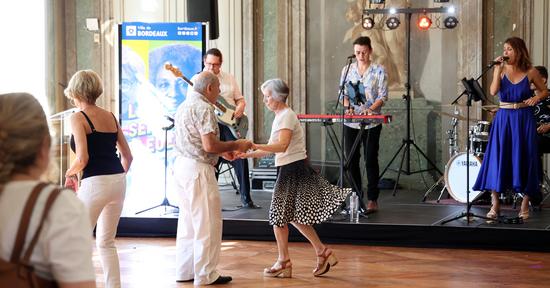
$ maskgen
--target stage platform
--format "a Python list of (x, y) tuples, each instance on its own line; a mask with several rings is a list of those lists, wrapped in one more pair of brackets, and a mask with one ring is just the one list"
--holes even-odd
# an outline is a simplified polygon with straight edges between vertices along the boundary
[[(360, 223), (350, 223), (347, 214), (336, 213), (329, 221), (315, 226), (322, 240), (328, 243), (337, 243), (398, 246), (490, 249), (550, 251), (550, 207), (545, 209), (548, 203), (540, 209), (531, 210), (529, 219), (520, 224), (489, 223), (484, 219), (474, 218), (469, 222), (464, 218), (455, 220), (442, 225), (443, 221), (450, 219), (466, 211), (466, 205), (445, 197), (439, 204), (432, 198), (439, 196), (432, 193), (426, 202), (422, 202), (425, 191), (417, 191), (410, 189), (399, 189), (394, 197), (391, 190), (382, 190), (379, 201), (380, 211), (360, 218)], [(261, 240), (274, 241), (273, 231), (268, 222), (269, 207), (272, 193), (268, 191), (256, 190), (252, 192), (252, 198), (255, 204), (260, 205), (263, 209), (238, 209), (240, 195), (229, 185), (222, 185), (220, 189), (223, 206), (223, 238), (227, 240)], [(169, 211), (161, 217), (153, 217), (151, 213), (142, 218), (121, 218), (118, 236), (175, 236), (177, 221), (177, 211)], [(484, 216), (490, 208), (488, 201), (478, 200), (479, 204), (472, 205), (471, 213)], [(502, 205), (502, 220), (510, 220), (518, 215), (519, 203), (516, 210), (510, 205)], [(295, 229), (291, 228), (290, 241), (306, 241)]]

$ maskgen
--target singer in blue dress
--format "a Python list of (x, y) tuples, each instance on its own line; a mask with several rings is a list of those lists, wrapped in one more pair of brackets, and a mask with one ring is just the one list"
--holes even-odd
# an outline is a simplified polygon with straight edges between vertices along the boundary
[[(486, 217), (496, 219), (500, 211), (499, 194), (510, 189), (517, 193), (523, 193), (523, 199), (519, 216), (524, 219), (529, 218), (529, 200), (539, 194), (539, 174), (536, 123), (533, 113), (532, 107), (542, 100), (547, 97), (548, 93), (538, 72), (532, 67), (526, 45), (521, 38), (513, 37), (507, 39), (504, 44), (504, 54), (494, 60), (501, 63), (495, 66), (490, 91), (493, 96), (498, 93), (500, 100), (500, 106), (493, 120), (486, 152), (473, 190), (492, 190), (492, 207)], [(534, 84), (539, 93), (534, 97), (530, 88), (530, 83)]]

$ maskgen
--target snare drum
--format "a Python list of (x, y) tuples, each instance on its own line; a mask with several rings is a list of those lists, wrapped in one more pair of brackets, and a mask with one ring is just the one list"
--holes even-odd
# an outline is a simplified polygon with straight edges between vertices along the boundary
[[(466, 182), (467, 170), (467, 166), (466, 157), (467, 153), (461, 152), (452, 157), (447, 164), (444, 177), (445, 177), (446, 187), (450, 195), (457, 201), (463, 203), (467, 202)], [(469, 180), (470, 202), (475, 200), (484, 192), (478, 191), (472, 191), (472, 187), (477, 179), (481, 166), (481, 162), (479, 158), (470, 153), (469, 156)]]
[(473, 141), (488, 141), (490, 129), (490, 122), (486, 121), (479, 121), (473, 126), (472, 131), (473, 129), (472, 134), (471, 136)]

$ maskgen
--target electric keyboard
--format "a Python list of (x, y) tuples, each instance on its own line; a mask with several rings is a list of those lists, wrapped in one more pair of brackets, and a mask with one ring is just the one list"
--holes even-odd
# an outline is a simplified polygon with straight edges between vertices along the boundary
[[(344, 123), (364, 123), (369, 124), (378, 123), (382, 123), (386, 124), (391, 122), (393, 116), (389, 115), (344, 115)], [(341, 122), (342, 118), (342, 115), (336, 114), (298, 114), (299, 122), (314, 123), (330, 123)]]

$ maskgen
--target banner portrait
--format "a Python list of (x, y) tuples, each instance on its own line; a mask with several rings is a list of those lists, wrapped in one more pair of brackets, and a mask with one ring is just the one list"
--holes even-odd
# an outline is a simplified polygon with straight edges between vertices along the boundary
[[(174, 156), (174, 129), (168, 129), (172, 124), (171, 120), (177, 108), (185, 99), (187, 89), (191, 89), (186, 82), (165, 68), (165, 64), (169, 63), (180, 69), (184, 76), (189, 78), (202, 70), (202, 57), (205, 45), (203, 35), (203, 26), (199, 23), (158, 23), (126, 22), (119, 26), (119, 96), (121, 125), (135, 159), (127, 176), (126, 198), (122, 217), (135, 217), (138, 212), (157, 205), (165, 200), (165, 171), (166, 173), (166, 197), (170, 203), (177, 206), (177, 201), (172, 182), (172, 164)], [(165, 212), (164, 209), (158, 208), (139, 215), (139, 217), (157, 217)], [(165, 168), (165, 149), (167, 153)]]

